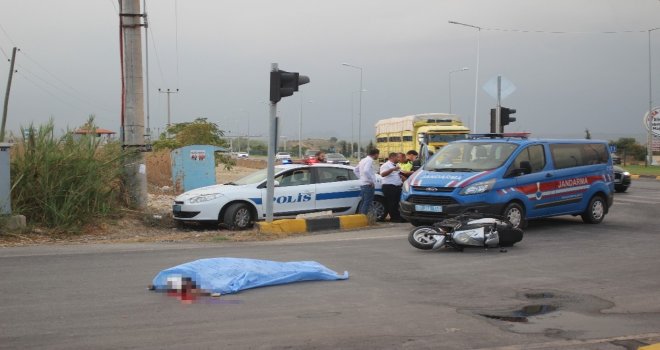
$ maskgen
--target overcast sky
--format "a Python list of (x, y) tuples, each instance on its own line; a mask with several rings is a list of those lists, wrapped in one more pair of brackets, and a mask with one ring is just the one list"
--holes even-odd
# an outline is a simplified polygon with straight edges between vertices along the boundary
[[(490, 108), (497, 102), (481, 88), (489, 79), (501, 75), (517, 87), (502, 105), (517, 109), (517, 120), (506, 131), (529, 131), (538, 136), (583, 136), (586, 128), (597, 138), (613, 139), (623, 136), (645, 137), (642, 119), (649, 106), (649, 73), (648, 30), (660, 26), (660, 0), (334, 0), (234, 0), (147, 0), (149, 27), (150, 125), (153, 130), (162, 129), (167, 121), (166, 97), (158, 89), (179, 89), (179, 94), (171, 94), (172, 122), (183, 122), (204, 116), (234, 134), (246, 134), (248, 116), (252, 135), (266, 135), (269, 64), (277, 62), (282, 70), (297, 71), (309, 76), (312, 83), (302, 86), (300, 92), (279, 102), (282, 135), (297, 140), (301, 100), (303, 107), (303, 138), (312, 137), (351, 139), (351, 124), (357, 131), (358, 111), (359, 71), (340, 65), (343, 61), (363, 68), (362, 139), (374, 138), (374, 124), (379, 119), (417, 113), (449, 111), (449, 72), (466, 66), (470, 70), (452, 73), (452, 112), (457, 113), (472, 127), (474, 109), (478, 40), (480, 44), (477, 123), (477, 132), (487, 132)], [(52, 116), (58, 129), (78, 127), (93, 113), (99, 126), (119, 132), (120, 118), (120, 75), (117, 0), (0, 0), (0, 92), (4, 95), (12, 46), (20, 47), (9, 106), (8, 129), (16, 132), (21, 125), (46, 122)], [(660, 105), (660, 29), (651, 33), (653, 105)], [(449, 24), (450, 20), (482, 27), (479, 35), (476, 29)]]

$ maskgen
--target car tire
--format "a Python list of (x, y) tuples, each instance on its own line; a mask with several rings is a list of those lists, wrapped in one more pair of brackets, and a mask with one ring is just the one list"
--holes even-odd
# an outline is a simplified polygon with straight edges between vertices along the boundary
[(600, 223), (604, 219), (606, 212), (607, 204), (602, 196), (598, 195), (594, 195), (590, 200), (586, 210), (581, 216), (584, 222), (591, 224), (596, 224)]
[(224, 226), (231, 230), (244, 230), (249, 228), (253, 226), (254, 222), (254, 218), (251, 210), (248, 205), (241, 203), (236, 203), (229, 206), (225, 212), (224, 216), (222, 221)]
[(376, 215), (374, 215), (377, 221), (384, 221), (386, 217), (387, 213), (385, 199), (379, 196), (375, 196), (371, 206), (370, 211), (374, 213)]
[(510, 222), (514, 228), (522, 229), (526, 227), (527, 223), (525, 219), (525, 210), (521, 205), (516, 202), (510, 202), (505, 208), (502, 213), (502, 216)]
[(627, 191), (628, 187), (629, 186), (623, 185), (615, 185), (615, 191), (618, 193), (622, 193)]

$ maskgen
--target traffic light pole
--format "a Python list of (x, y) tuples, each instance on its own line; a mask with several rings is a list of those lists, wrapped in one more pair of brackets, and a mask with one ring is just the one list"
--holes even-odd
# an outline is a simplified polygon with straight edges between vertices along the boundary
[(497, 80), (497, 103), (495, 121), (496, 129), (496, 133), (503, 133), (503, 126), (501, 123), (501, 77), (502, 76), (498, 75)]
[[(277, 102), (270, 101), (269, 122), (268, 158), (267, 161), (267, 179), (266, 212), (266, 222), (271, 223), (273, 220), (274, 176), (275, 149), (277, 141), (276, 116)], [(271, 63), (271, 72), (278, 72), (278, 63)]]

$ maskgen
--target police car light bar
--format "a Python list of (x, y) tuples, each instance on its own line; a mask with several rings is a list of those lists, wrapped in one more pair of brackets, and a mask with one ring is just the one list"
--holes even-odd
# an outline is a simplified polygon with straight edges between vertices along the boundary
[(518, 138), (527, 139), (531, 133), (529, 132), (514, 132), (512, 133), (495, 133), (473, 134), (468, 134), (468, 138), (470, 139), (487, 138)]

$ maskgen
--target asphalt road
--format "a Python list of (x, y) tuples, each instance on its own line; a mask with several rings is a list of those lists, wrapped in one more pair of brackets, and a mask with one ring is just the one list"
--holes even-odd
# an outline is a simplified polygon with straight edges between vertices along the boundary
[[(408, 224), (382, 225), (375, 229), (300, 237), (277, 242), (200, 245), (183, 244), (52, 246), (0, 249), (0, 348), (97, 349), (101, 348), (208, 349), (373, 349), (396, 348), (468, 349), (483, 348), (514, 349), (538, 348), (553, 349), (634, 349), (640, 345), (660, 341), (660, 228), (660, 181), (637, 180), (626, 194), (616, 194), (614, 207), (601, 225), (588, 225), (571, 216), (532, 222), (521, 243), (501, 254), (498, 249), (430, 252), (416, 250), (407, 243)], [(185, 262), (207, 257), (242, 257), (284, 261), (315, 260), (339, 272), (350, 271), (349, 281), (309, 282), (256, 289), (186, 305), (174, 298), (145, 289), (159, 270)], [(510, 322), (515, 315), (553, 309), (551, 313), (529, 317), (528, 322)]]

